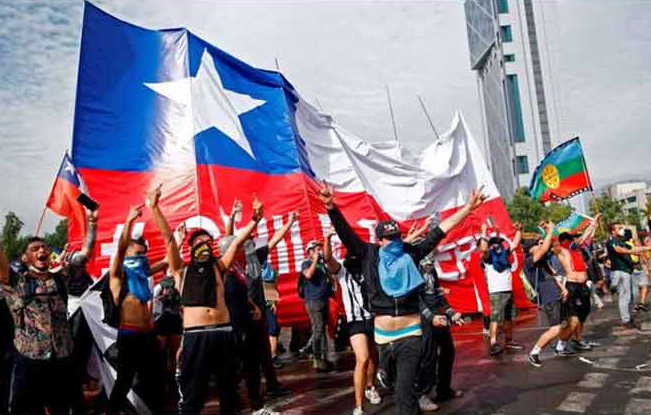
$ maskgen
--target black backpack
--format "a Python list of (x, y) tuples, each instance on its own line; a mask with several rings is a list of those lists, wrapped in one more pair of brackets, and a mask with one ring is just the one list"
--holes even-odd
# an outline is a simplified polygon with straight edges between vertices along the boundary
[(125, 289), (125, 284), (122, 284), (122, 288), (120, 292), (117, 305), (115, 302), (110, 287), (110, 278), (109, 273), (106, 273), (98, 284), (99, 286), (100, 296), (102, 303), (104, 314), (102, 321), (113, 328), (118, 328), (120, 323), (120, 311), (121, 305), (127, 294), (127, 289)]

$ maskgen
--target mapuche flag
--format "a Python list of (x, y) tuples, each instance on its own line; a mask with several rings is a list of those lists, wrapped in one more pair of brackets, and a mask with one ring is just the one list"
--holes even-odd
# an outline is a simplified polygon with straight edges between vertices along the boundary
[(532, 178), (529, 191), (532, 199), (541, 202), (558, 201), (570, 198), (580, 193), (592, 190), (592, 184), (587, 169), (581, 144), (577, 137), (558, 146), (548, 153), (538, 166)]
[(595, 219), (588, 216), (575, 212), (573, 212), (569, 217), (563, 220), (556, 225), (553, 231), (553, 235), (557, 236), (564, 232), (575, 234), (583, 232), (591, 223)]

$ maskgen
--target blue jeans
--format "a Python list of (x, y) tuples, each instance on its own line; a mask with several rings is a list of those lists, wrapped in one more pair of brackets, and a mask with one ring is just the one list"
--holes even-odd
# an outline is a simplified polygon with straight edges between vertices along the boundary
[(632, 300), (633, 289), (632, 282), (632, 274), (622, 271), (612, 271), (611, 275), (613, 280), (617, 281), (618, 301), (620, 316), (623, 323), (627, 323), (631, 321), (630, 308)]

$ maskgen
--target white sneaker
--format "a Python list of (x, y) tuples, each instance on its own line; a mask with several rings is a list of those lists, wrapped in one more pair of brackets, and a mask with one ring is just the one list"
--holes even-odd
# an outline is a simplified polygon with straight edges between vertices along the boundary
[(367, 387), (365, 390), (365, 396), (366, 398), (371, 404), (376, 405), (380, 404), (382, 401), (382, 399), (375, 387)]
[(364, 415), (364, 411), (363, 411), (362, 407), (356, 407), (353, 412), (353, 415)]
[(252, 415), (281, 415), (281, 412), (274, 411), (270, 408), (265, 406), (264, 407), (258, 410), (252, 412)]
[(419, 400), (419, 406), (422, 412), (430, 412), (437, 411), (440, 407), (435, 403), (426, 395), (422, 395)]

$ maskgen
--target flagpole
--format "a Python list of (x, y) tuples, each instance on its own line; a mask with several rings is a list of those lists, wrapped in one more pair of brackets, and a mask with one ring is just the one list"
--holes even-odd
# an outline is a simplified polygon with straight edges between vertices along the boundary
[(420, 103), (422, 109), (437, 139), (437, 140), (441, 138), (440, 137), (433, 122), (425, 104), (421, 96), (417, 94), (417, 97)]
[(387, 94), (388, 104), (390, 112), (395, 141), (397, 142), (399, 141), (398, 136), (396, 123), (393, 109), (391, 97), (389, 87), (388, 85), (385, 85), (386, 93)]
[(69, 151), (66, 149), (59, 168), (51, 185), (44, 206), (34, 234), (34, 236), (38, 236), (40, 232), (42, 225), (47, 209), (47, 204), (51, 196), (55, 186), (58, 177), (62, 167), (64, 163), (65, 158)]

